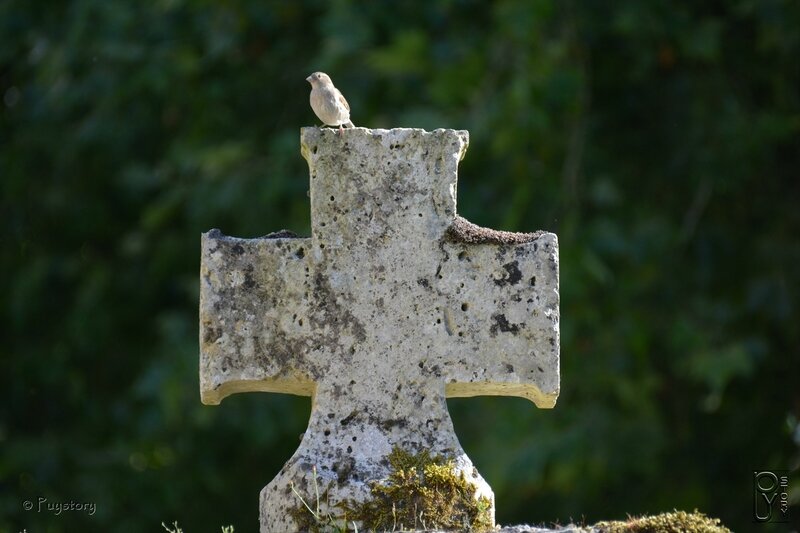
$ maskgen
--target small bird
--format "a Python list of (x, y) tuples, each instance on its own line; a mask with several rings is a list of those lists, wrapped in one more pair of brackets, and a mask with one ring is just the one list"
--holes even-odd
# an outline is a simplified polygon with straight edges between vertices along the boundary
[(323, 123), (323, 125), (335, 126), (339, 126), (339, 134), (341, 134), (344, 126), (351, 128), (356, 126), (350, 121), (350, 107), (343, 95), (333, 84), (329, 76), (322, 72), (314, 72), (305, 79), (313, 86), (310, 95), (310, 104), (315, 114)]

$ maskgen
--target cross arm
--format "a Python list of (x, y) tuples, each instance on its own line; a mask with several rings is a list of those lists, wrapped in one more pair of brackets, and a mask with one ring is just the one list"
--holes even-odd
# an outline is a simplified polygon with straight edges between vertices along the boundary
[(507, 244), (501, 243), (470, 244), (461, 242), (448, 242), (443, 245), (446, 259), (442, 265), (439, 283), (446, 302), (442, 313), (446, 331), (455, 341), (450, 347), (452, 353), (443, 359), (449, 363), (443, 364), (447, 396), (456, 397), (483, 395), (519, 396), (529, 399), (539, 407), (554, 407), (559, 392), (560, 372), (558, 244), (556, 234), (542, 232), (532, 235), (529, 242)]
[(281, 392), (302, 395), (313, 395), (315, 366), (310, 357), (310, 325), (302, 319), (309, 300), (310, 239), (286, 237), (283, 233), (276, 238), (241, 239), (225, 236), (218, 229), (202, 234), (200, 305), (200, 386), (202, 403), (217, 404), (229, 394), (251, 391)]

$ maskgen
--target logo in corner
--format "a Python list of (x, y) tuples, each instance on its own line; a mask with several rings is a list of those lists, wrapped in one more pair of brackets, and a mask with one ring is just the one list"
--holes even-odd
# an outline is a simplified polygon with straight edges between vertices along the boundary
[(760, 470), (753, 473), (754, 508), (753, 513), (754, 521), (758, 523), (785, 523), (789, 521), (788, 476), (788, 471), (768, 470)]

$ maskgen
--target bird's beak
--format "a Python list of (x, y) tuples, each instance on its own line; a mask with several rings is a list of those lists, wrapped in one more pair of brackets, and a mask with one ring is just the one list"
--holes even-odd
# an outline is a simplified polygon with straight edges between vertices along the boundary
[(311, 83), (312, 81), (312, 77), (310, 76), (309, 75), (306, 79), (307, 82)]

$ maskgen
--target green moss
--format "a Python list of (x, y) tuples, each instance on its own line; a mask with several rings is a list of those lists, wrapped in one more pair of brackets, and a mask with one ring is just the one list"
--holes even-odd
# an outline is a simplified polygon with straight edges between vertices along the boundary
[(652, 516), (633, 518), (626, 521), (615, 521), (598, 523), (594, 526), (604, 533), (732, 533), (729, 529), (721, 525), (720, 520), (708, 517), (696, 510), (691, 513), (676, 511)]
[(291, 514), (300, 530), (315, 532), (343, 532), (351, 530), (347, 527), (359, 523), (358, 531), (393, 531), (411, 529), (436, 529), (466, 531), (485, 531), (493, 528), (490, 514), (491, 502), (485, 497), (476, 497), (476, 488), (461, 474), (457, 473), (452, 459), (431, 455), (427, 450), (414, 455), (396, 447), (387, 458), (390, 465), (390, 473), (386, 479), (371, 485), (371, 498), (363, 502), (351, 501), (338, 506), (342, 512), (341, 516), (321, 515), (319, 510), (315, 511), (300, 497), (301, 503)]
[(484, 531), (492, 528), (490, 511), (491, 503), (486, 497), (476, 498), (476, 488), (457, 472), (451, 459), (430, 455), (427, 451), (413, 454), (396, 447), (388, 457), (391, 471), (386, 481), (374, 483), (371, 489), (372, 499), (349, 506), (347, 516), (361, 523), (365, 530), (430, 529)]

